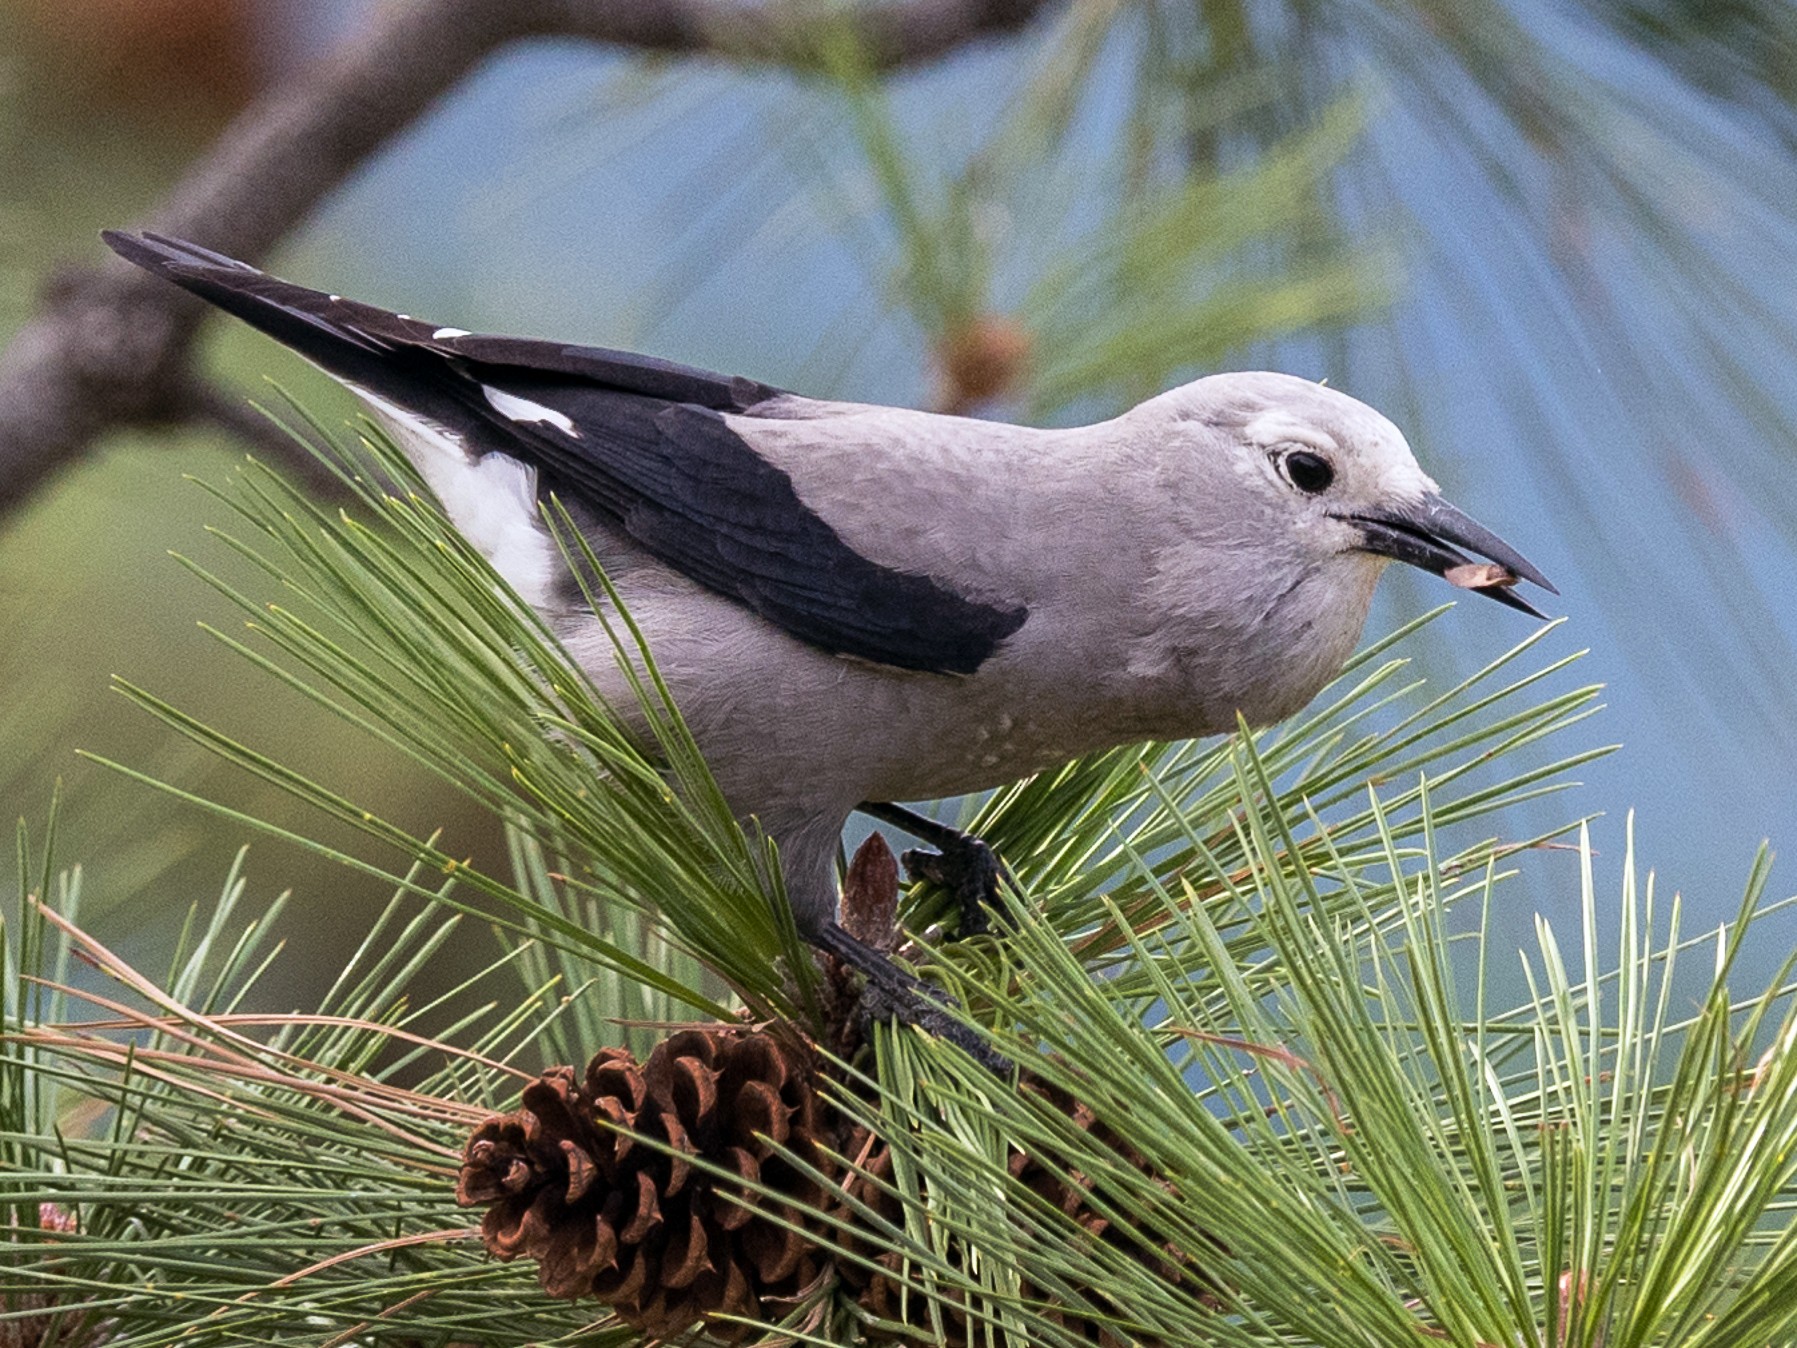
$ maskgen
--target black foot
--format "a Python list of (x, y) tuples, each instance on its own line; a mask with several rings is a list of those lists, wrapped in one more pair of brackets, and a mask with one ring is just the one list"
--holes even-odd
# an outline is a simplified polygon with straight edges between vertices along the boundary
[(809, 940), (863, 975), (862, 1012), (872, 1020), (894, 1020), (916, 1026), (961, 1048), (964, 1052), (999, 1077), (1008, 1077), (1014, 1064), (998, 1053), (975, 1031), (949, 1014), (945, 1008), (955, 1003), (946, 994), (899, 968), (889, 957), (871, 948), (832, 922)]
[(936, 847), (935, 851), (913, 849), (903, 852), (900, 859), (910, 880), (934, 883), (954, 896), (960, 912), (959, 936), (987, 934), (990, 929), (989, 913), (1000, 912), (998, 882), (1003, 869), (992, 849), (982, 840), (899, 805), (882, 802), (862, 802), (857, 810), (896, 827)]

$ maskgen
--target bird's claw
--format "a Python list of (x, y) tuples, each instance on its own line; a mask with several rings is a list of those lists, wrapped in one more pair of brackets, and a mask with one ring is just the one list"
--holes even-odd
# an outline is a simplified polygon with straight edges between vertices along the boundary
[(926, 881), (947, 890), (956, 900), (960, 912), (959, 936), (964, 937), (986, 934), (991, 930), (990, 913), (1003, 911), (999, 904), (1000, 863), (991, 848), (981, 839), (968, 835), (958, 835), (959, 841), (946, 843), (943, 850), (909, 849), (900, 856), (908, 878), (913, 882)]

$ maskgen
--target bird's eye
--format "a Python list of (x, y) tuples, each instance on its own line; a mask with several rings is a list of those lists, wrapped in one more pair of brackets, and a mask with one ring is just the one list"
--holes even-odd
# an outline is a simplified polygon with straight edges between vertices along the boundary
[(1306, 451), (1296, 451), (1286, 455), (1282, 461), (1286, 475), (1294, 487), (1307, 494), (1317, 494), (1327, 489), (1333, 482), (1334, 470), (1326, 459), (1317, 454)]

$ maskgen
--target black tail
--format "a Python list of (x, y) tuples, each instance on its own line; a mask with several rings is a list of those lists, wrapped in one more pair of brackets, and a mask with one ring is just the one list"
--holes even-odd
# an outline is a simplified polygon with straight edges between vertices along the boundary
[(409, 405), (378, 367), (406, 348), (497, 371), (511, 370), (535, 378), (565, 376), (624, 393), (724, 411), (744, 411), (781, 392), (769, 386), (629, 352), (533, 339), (475, 334), (427, 323), (373, 306), (286, 282), (254, 267), (191, 242), (156, 235), (105, 231), (101, 238), (123, 258), (198, 295), (290, 347), (335, 376)]
[[(105, 230), (101, 238), (123, 258), (194, 293), (289, 346), (334, 375), (361, 383), (370, 353), (389, 351), (412, 334), (395, 330), (396, 314), (282, 281), (246, 264), (195, 244), (151, 234), (136, 235)], [(424, 324), (406, 324), (428, 334)]]

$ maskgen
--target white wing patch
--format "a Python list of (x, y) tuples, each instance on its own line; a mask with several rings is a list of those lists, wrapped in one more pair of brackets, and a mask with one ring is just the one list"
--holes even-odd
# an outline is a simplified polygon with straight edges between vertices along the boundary
[(502, 415), (515, 422), (546, 422), (571, 435), (578, 435), (578, 431), (570, 418), (562, 412), (533, 401), (483, 384), (483, 392), (490, 405)]
[(455, 327), (445, 326), (437, 329), (431, 334), (432, 340), (439, 341), (471, 335), (468, 331)]
[(556, 548), (537, 512), (536, 469), (496, 451), (474, 459), (457, 436), (422, 417), (356, 385), (349, 386), (378, 413), (439, 500), (452, 523), (525, 601), (538, 608), (548, 605), (558, 568)]

